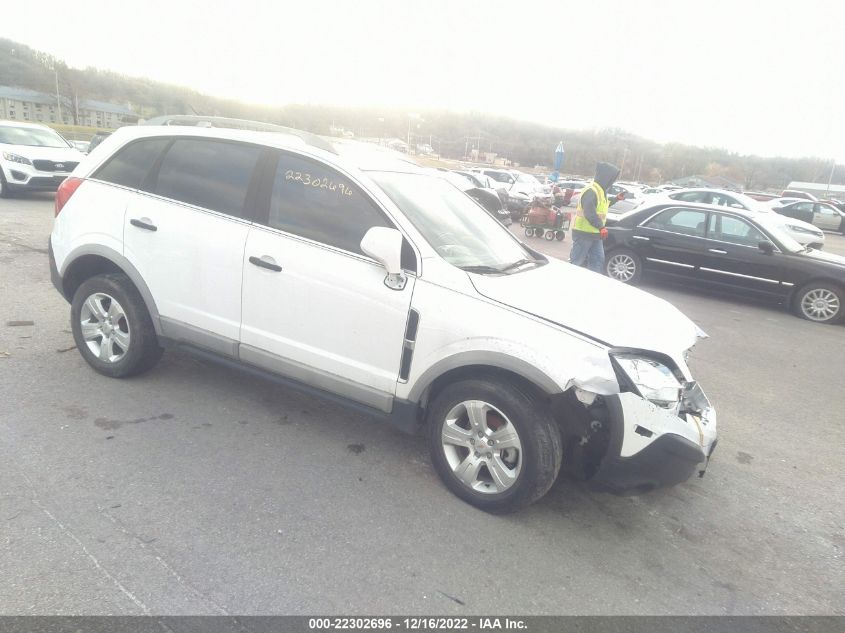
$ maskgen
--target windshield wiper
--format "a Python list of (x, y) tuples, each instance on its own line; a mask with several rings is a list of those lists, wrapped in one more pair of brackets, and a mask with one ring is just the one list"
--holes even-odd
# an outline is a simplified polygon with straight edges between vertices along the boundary
[(506, 272), (527, 264), (539, 264), (541, 260), (523, 258), (512, 263), (508, 265), (501, 269), (501, 272)]
[(468, 266), (460, 266), (459, 268), (464, 271), (482, 274), (500, 274), (502, 270), (491, 266), (485, 265), (470, 265)]

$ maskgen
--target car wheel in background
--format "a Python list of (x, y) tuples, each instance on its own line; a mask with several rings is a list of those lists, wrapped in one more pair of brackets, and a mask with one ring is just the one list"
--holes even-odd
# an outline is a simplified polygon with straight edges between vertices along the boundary
[(11, 197), (11, 192), (8, 186), (1, 168), (0, 170), (0, 198), (7, 198)]
[(642, 274), (642, 259), (635, 253), (627, 249), (619, 249), (613, 251), (607, 255), (605, 267), (607, 275), (612, 278), (627, 284), (634, 284), (638, 282)]
[(433, 400), (426, 414), (428, 445), (435, 470), (448, 488), (461, 499), (483, 510), (494, 513), (512, 512), (536, 500), (546, 493), (557, 477), (562, 459), (562, 443), (559, 429), (546, 403), (539, 397), (504, 380), (491, 378), (465, 380), (448, 385)]
[(93, 277), (82, 283), (74, 294), (71, 306), (71, 327), (76, 345), (82, 356), (96, 371), (107, 376), (120, 378), (139, 374), (153, 367), (164, 352), (159, 345), (153, 324), (142, 298), (127, 276), (120, 274), (105, 274)]
[(797, 314), (803, 318), (816, 322), (832, 324), (842, 322), (845, 317), (845, 307), (842, 302), (845, 298), (845, 292), (838, 285), (823, 281), (809, 283), (799, 289), (794, 298), (794, 308)]

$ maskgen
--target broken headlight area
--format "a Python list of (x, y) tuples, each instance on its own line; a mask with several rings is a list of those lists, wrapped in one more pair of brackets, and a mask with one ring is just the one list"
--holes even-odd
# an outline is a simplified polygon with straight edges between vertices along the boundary
[(681, 381), (679, 372), (671, 367), (669, 361), (663, 361), (653, 357), (636, 353), (616, 353), (611, 355), (612, 362), (623, 391), (629, 391), (637, 394), (661, 408), (677, 411), (682, 399), (686, 384)]

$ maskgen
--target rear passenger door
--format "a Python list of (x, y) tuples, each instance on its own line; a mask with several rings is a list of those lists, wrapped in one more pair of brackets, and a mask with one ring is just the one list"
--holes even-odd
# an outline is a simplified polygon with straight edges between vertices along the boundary
[(631, 244), (643, 260), (643, 266), (645, 270), (656, 273), (696, 279), (704, 251), (707, 216), (708, 211), (689, 207), (671, 207), (661, 211), (647, 219), (633, 230)]
[(154, 298), (160, 315), (163, 335), (188, 342), (228, 355), (234, 355), (240, 329), (243, 253), (251, 223), (249, 190), (263, 152), (262, 147), (216, 139), (176, 137), (169, 144), (141, 188), (130, 201), (125, 215), (124, 234), (125, 255), (143, 276)]

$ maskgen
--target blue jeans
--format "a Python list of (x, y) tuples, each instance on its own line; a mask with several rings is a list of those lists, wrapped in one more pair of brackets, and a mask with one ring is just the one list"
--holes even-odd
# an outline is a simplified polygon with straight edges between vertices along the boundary
[(585, 267), (597, 273), (604, 274), (604, 254), (603, 241), (599, 239), (584, 237), (580, 236), (577, 232), (573, 231), (572, 234), (573, 242), (570, 257), (570, 263), (576, 265)]

